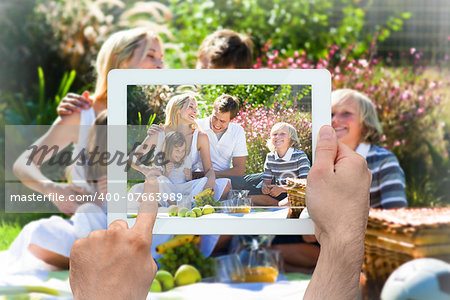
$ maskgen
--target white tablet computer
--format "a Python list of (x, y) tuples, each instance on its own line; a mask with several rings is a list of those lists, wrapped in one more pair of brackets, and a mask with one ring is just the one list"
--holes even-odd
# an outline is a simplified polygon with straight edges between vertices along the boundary
[[(306, 177), (304, 162), (313, 163), (316, 138), (321, 125), (331, 124), (331, 74), (326, 70), (131, 70), (111, 70), (108, 77), (108, 153), (126, 153), (131, 161), (137, 157), (133, 166), (115, 163), (108, 165), (108, 224), (117, 219), (125, 219), (132, 227), (141, 200), (145, 175), (151, 174), (152, 181), (150, 200), (159, 201), (158, 215), (154, 228), (154, 234), (313, 234), (313, 222), (304, 212), (298, 216), (303, 207), (305, 180), (294, 179)], [(231, 116), (232, 112), (213, 116), (213, 102), (224, 95), (233, 97), (240, 105), (239, 112), (224, 131), (221, 127)], [(254, 177), (228, 176), (226, 172), (213, 176), (203, 168), (203, 164), (210, 165), (217, 171), (232, 167), (234, 156), (241, 165), (245, 156), (246, 174)], [(272, 127), (279, 122), (286, 122), (295, 129), (298, 139), (296, 144), (288, 126), (279, 126), (271, 133)], [(152, 124), (169, 124), (157, 132), (147, 133), (147, 128)], [(198, 140), (203, 140), (208, 137), (210, 147), (208, 155)], [(172, 113), (166, 114), (168, 103), (177, 104), (170, 109)], [(238, 143), (244, 138), (248, 150)], [(190, 132), (179, 124), (189, 124)], [(177, 122), (180, 129), (172, 130)], [(141, 153), (135, 149), (147, 149)], [(276, 205), (282, 202), (285, 206)]]

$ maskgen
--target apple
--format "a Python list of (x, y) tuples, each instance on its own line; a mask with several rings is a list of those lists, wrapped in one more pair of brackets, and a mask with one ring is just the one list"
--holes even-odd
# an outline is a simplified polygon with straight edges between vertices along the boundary
[(201, 275), (199, 271), (194, 267), (190, 265), (184, 264), (177, 269), (177, 270), (175, 274), (175, 282), (176, 286), (180, 286), (201, 282)]

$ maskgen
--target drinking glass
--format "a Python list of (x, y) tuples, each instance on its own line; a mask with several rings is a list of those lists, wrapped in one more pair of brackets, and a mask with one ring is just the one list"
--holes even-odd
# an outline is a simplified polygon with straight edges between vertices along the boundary
[(247, 262), (244, 262), (245, 282), (276, 282), (279, 272), (278, 265), (272, 252), (272, 251), (265, 249), (259, 249), (257, 250), (253, 250), (248, 253), (248, 257)]
[(216, 264), (216, 276), (215, 278), (217, 282), (228, 283), (235, 283), (244, 282), (245, 278), (245, 275), (243, 267), (239, 257), (237, 254), (226, 255), (220, 256), (215, 258)]

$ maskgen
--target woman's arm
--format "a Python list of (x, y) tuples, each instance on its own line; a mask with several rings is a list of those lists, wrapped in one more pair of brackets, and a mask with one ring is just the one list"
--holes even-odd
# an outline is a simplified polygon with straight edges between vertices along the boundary
[[(48, 131), (30, 147), (18, 157), (13, 166), (13, 173), (28, 187), (43, 194), (55, 193), (59, 195), (64, 195), (64, 199), (68, 200), (69, 195), (80, 193), (88, 193), (85, 190), (72, 184), (54, 182), (43, 174), (40, 169), (41, 165), (53, 157), (72, 142), (76, 144), (78, 137), (80, 117), (80, 113), (74, 112), (73, 114), (63, 117), (58, 117)], [(69, 213), (73, 213), (78, 205), (74, 202), (68, 201), (59, 201), (54, 203), (62, 212)], [(65, 165), (60, 167), (67, 167)]]
[(206, 134), (199, 131), (197, 144), (197, 148), (200, 152), (200, 155), (205, 175), (208, 179), (208, 180), (204, 188), (205, 189), (209, 188), (214, 189), (215, 183), (215, 174), (212, 165), (210, 154), (209, 140)]

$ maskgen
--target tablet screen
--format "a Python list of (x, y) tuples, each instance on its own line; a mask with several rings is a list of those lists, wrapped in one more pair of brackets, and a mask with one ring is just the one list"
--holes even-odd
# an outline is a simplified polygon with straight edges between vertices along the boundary
[[(311, 109), (312, 85), (246, 85), (127, 85), (127, 152), (137, 159), (127, 173), (128, 217), (132, 218), (136, 213), (140, 202), (148, 199), (158, 201), (161, 217), (221, 218), (225, 217), (246, 218), (298, 218), (305, 205), (304, 190), (312, 158), (312, 122)], [(152, 180), (151, 194), (142, 196), (145, 177)], [(205, 152), (205, 140), (210, 146)]]
[(118, 201), (108, 201), (108, 224), (116, 219), (126, 219), (132, 226), (142, 201), (157, 201), (159, 207), (154, 234), (312, 234), (314, 225), (305, 213), (305, 200), (306, 178), (314, 158), (315, 137), (321, 125), (330, 124), (330, 108), (331, 78), (327, 70), (112, 70), (108, 78), (108, 152), (127, 153), (128, 166), (108, 165), (108, 194), (117, 196)]

